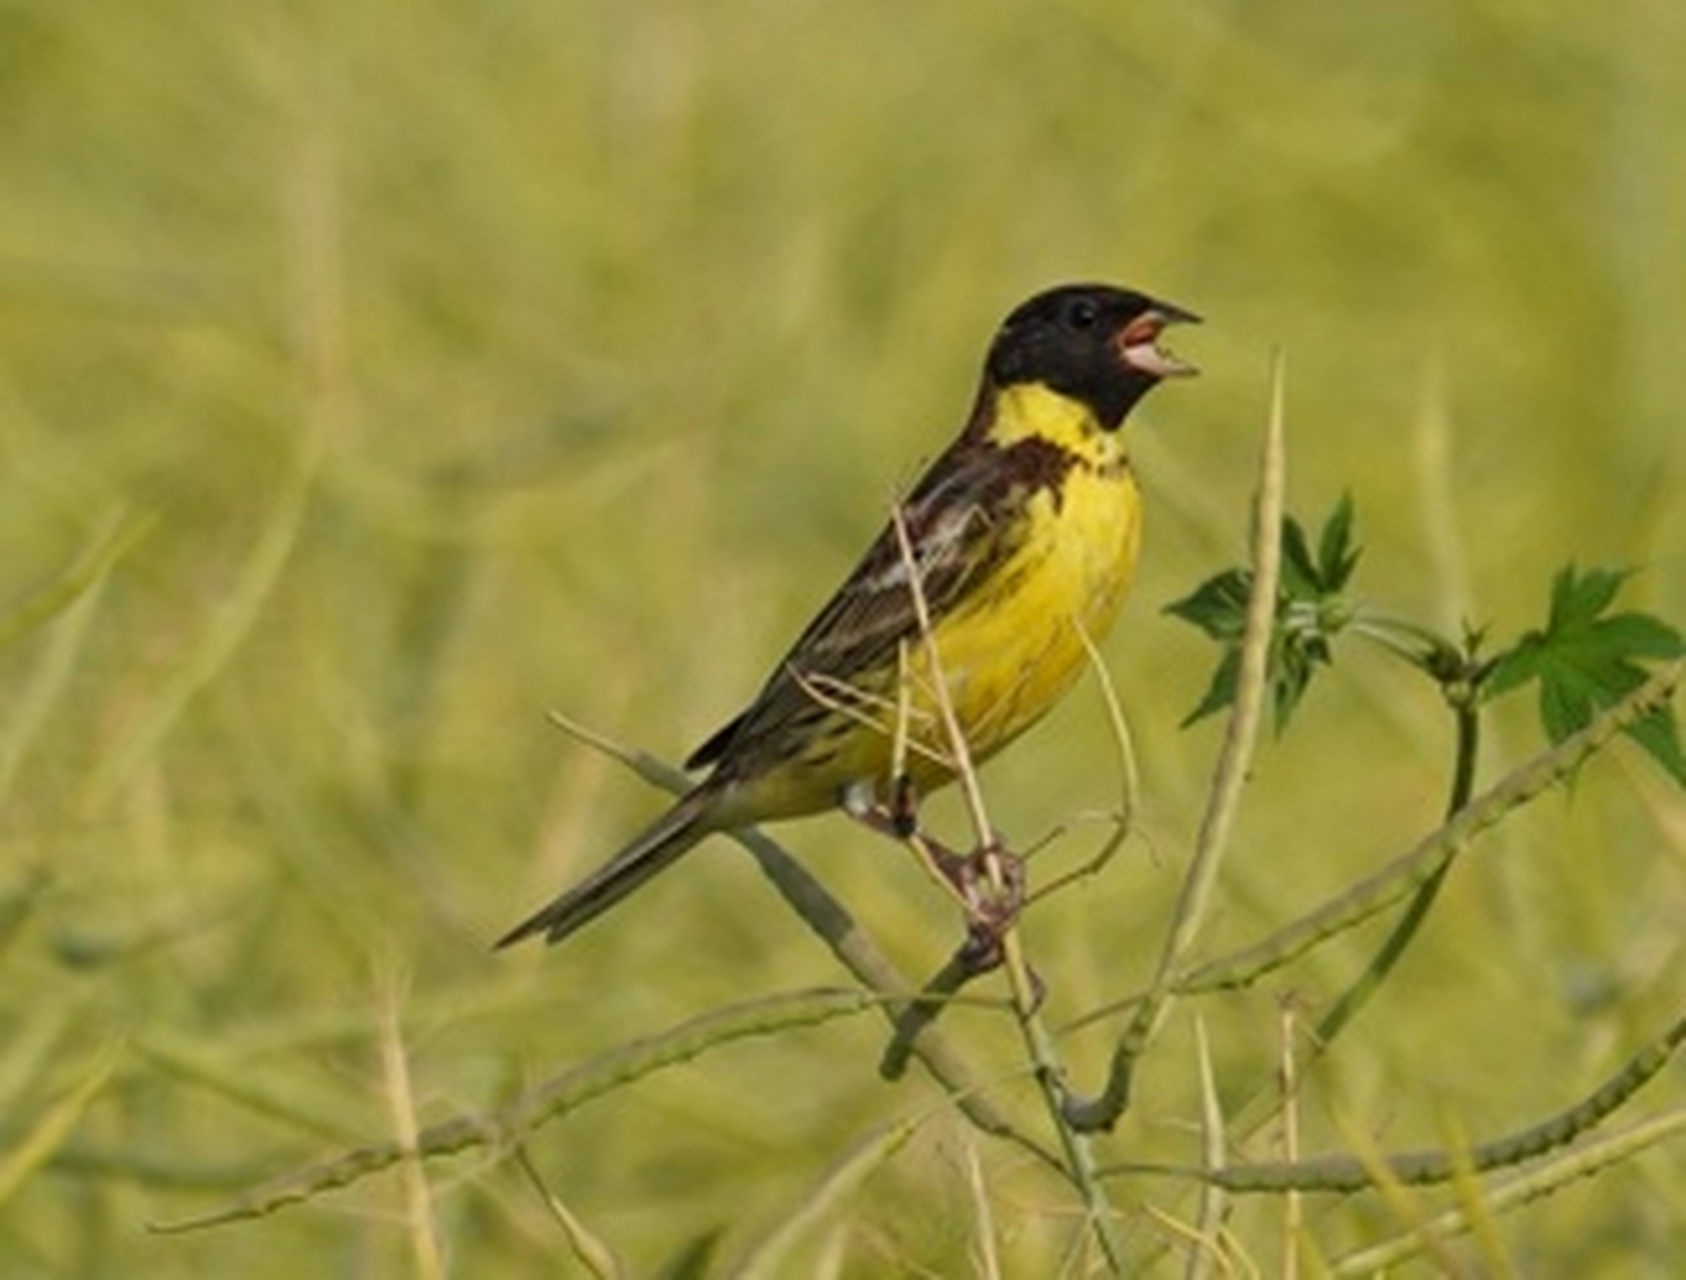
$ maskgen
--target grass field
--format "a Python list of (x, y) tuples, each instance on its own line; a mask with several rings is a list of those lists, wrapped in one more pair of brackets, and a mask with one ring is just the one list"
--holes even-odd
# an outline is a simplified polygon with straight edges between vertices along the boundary
[[(589, 1275), (564, 1223), (618, 1255), (627, 1275), (1051, 1276), (1099, 1270), (1076, 1192), (1016, 1145), (978, 1132), (920, 1066), (892, 1085), (875, 1073), (887, 1027), (872, 1011), (685, 1050), (671, 1067), (617, 1082), (602, 1055), (735, 1005), (852, 981), (725, 839), (562, 949), (491, 953), (488, 943), (656, 811), (651, 789), (547, 723), (548, 709), (672, 760), (737, 710), (882, 520), (892, 494), (960, 423), (985, 342), (1007, 308), (1049, 282), (1096, 277), (1144, 287), (1207, 317), (1175, 344), (1205, 375), (1158, 391), (1131, 427), (1150, 506), (1144, 572), (1106, 656), (1137, 742), (1139, 832), (1097, 878), (1032, 909), (1022, 930), (1055, 1031), (1148, 980), (1200, 820), (1222, 724), (1176, 727), (1202, 694), (1217, 651), (1162, 608), (1243, 554), (1273, 352), (1285, 353), (1290, 509), (1318, 519), (1348, 490), (1358, 504), (1362, 595), (1455, 632), (1464, 619), (1510, 638), (1541, 620), (1552, 574), (1566, 562), (1638, 569), (1622, 599), (1680, 625), (1686, 615), (1681, 356), (1686, 285), (1686, 10), (1665, 3), (1416, 5), (644, 3), (189, 4), (13, 0), (0, 27), (0, 1274), (11, 1276)], [(1300, 1086), (1298, 1144), (1307, 1153), (1453, 1148), (1519, 1131), (1588, 1095), (1686, 1006), (1686, 804), (1654, 763), (1623, 742), (1485, 837), (1456, 869), (1400, 970)], [(1255, 760), (1199, 956), (1221, 955), (1299, 917), (1438, 825), (1452, 765), (1452, 723), (1431, 684), (1357, 646)], [(1495, 1183), (1234, 1201), (1221, 1265), (1284, 1274), (1292, 1229), (1306, 1274), (1462, 1204), (1478, 1224), (1398, 1274), (1661, 1275), (1686, 1251), (1686, 1076), (1677, 1062), (1600, 1129), (1672, 1124), (1673, 1135), (1515, 1212), (1498, 1211)], [(1357, 976), (1386, 922), (1347, 933), (1248, 990), (1176, 1004), (1098, 1161), (1200, 1162), (1200, 1026), (1219, 1111), (1238, 1115), (1276, 1072), (1285, 1007), (1309, 1020)], [(1019, 844), (1068, 825), (1034, 875), (1081, 861), (1119, 792), (1106, 711), (1095, 681), (983, 776), (994, 822)], [(524, 1141), (378, 1172), (261, 1219), (171, 1236), (148, 1226), (215, 1214), (272, 1177), (515, 1098), (577, 1066), (614, 1086)], [(777, 832), (914, 981), (937, 969), (959, 938), (958, 918), (903, 851), (830, 818)], [(1189, 1183), (1125, 1174), (1105, 1179), (1127, 1274), (1177, 1274), (1188, 1264), (1199, 1206)], [(998, 1004), (952, 1009), (941, 1023), (989, 1100), (1052, 1147), (1013, 1020)], [(1543, 746), (1522, 698), (1494, 706), (1478, 786)], [(1121, 1017), (1058, 1038), (1076, 1088), (1098, 1088)], [(1230, 1157), (1279, 1157), (1271, 1126)]]

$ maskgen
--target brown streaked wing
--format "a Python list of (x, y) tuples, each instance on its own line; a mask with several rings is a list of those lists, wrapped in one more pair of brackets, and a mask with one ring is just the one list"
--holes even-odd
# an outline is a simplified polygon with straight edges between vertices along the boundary
[[(799, 748), (785, 738), (806, 734), (825, 714), (803, 683), (817, 680), (846, 686), (894, 664), (898, 645), (918, 633), (902, 555), (893, 523), (886, 525), (844, 584), (808, 626), (748, 709), (710, 738), (685, 763), (693, 769), (719, 763), (746, 776)], [(1061, 449), (1063, 467), (1051, 467), (1043, 449), (1027, 450), (967, 440), (954, 447), (934, 463), (902, 506), (930, 617), (936, 622), (1016, 551), (1025, 532), (1014, 517), (1031, 492), (1042, 487), (1054, 488), (1076, 458)]]

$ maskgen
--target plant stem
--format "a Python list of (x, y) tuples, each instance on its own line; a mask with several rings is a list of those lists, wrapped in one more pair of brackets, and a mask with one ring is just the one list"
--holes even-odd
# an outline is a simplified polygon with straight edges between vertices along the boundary
[(1134, 1068), (1163, 1023), (1177, 994), (1175, 976), (1203, 926), (1263, 716), (1281, 561), (1281, 529), (1286, 468), (1283, 365), (1279, 354), (1272, 371), (1272, 403), (1261, 449), (1252, 536), (1252, 576), (1233, 707), (1195, 847), (1150, 985), (1115, 1047), (1107, 1079), (1100, 1094), (1095, 1098), (1068, 1097), (1063, 1111), (1070, 1127), (1086, 1132), (1111, 1129), (1128, 1105)]
[[(997, 940), (1017, 1021), (1032, 1063), (1039, 1090), (1061, 1145), (1067, 1174), (1083, 1198), (1086, 1219), (1110, 1272), (1121, 1275), (1121, 1259), (1113, 1232), (1112, 1211), (1105, 1188), (1096, 1175), (1096, 1163), (1088, 1139), (1067, 1121), (1065, 1075), (1051, 1037), (1038, 1012), (1040, 1000), (1015, 921), (1010, 921)], [(969, 746), (950, 697), (933, 634), (922, 582), (902, 509), (898, 504), (893, 510), (893, 524), (907, 570), (911, 598), (932, 670), (935, 699), (957, 768), (990, 889), (998, 902), (1005, 900), (1009, 890), (1002, 852), (991, 828)]]
[(1458, 1147), (1384, 1154), (1378, 1171), (1376, 1160), (1340, 1155), (1245, 1163), (1188, 1168), (1130, 1162), (1102, 1169), (1103, 1175), (1130, 1173), (1185, 1177), (1241, 1195), (1298, 1192), (1347, 1195), (1378, 1185), (1378, 1172), (1409, 1186), (1441, 1185), (1469, 1173), (1485, 1173), (1518, 1167), (1566, 1147), (1584, 1137), (1623, 1106), (1662, 1072), (1686, 1041), (1686, 1016), (1682, 1016), (1640, 1048), (1621, 1068), (1587, 1096), (1557, 1114), (1499, 1138)]
[(1586, 727), (1528, 761), (1461, 808), (1449, 821), (1363, 880), (1256, 943), (1215, 958), (1179, 974), (1174, 984), (1178, 994), (1246, 987), (1337, 934), (1381, 913), (1426, 883), (1488, 828), (1566, 777), (1632, 723), (1667, 703), (1686, 672), (1686, 660), (1679, 660), (1661, 669), (1642, 686), (1593, 718)]
[[(1456, 858), (1450, 856), (1419, 886), (1395, 926), (1365, 970), (1316, 1023), (1313, 1054), (1320, 1055), (1373, 996), (1397, 964), (1416, 935), (1438, 895)], [(1473, 790), (1480, 739), (1480, 723), (1473, 690), (1466, 687), (1464, 694), (1450, 698), (1456, 725), (1456, 741), (1452, 783), (1446, 813), (1448, 820), (1469, 802)]]

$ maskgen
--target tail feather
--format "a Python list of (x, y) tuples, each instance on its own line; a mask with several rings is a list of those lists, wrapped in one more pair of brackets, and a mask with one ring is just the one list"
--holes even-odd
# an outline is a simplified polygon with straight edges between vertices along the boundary
[(494, 945), (500, 949), (540, 934), (552, 945), (566, 938), (664, 870), (716, 828), (706, 820), (715, 796), (704, 787), (687, 794), (654, 824), (594, 872), (506, 934)]

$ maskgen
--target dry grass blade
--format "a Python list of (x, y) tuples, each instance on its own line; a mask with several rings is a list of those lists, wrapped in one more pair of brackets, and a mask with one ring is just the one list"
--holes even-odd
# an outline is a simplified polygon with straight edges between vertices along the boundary
[[(1204, 1163), (1210, 1168), (1222, 1168), (1226, 1161), (1226, 1131), (1204, 1021), (1197, 1016), (1193, 1024), (1202, 1113), (1201, 1136)], [(1209, 1280), (1223, 1259), (1222, 1231), (1228, 1200), (1219, 1184), (1209, 1183), (1202, 1187), (1196, 1225), (1197, 1245), (1190, 1253), (1185, 1273), (1189, 1280)]]
[(735, 1280), (773, 1280), (796, 1273), (788, 1262), (806, 1234), (815, 1230), (866, 1178), (896, 1155), (926, 1120), (939, 1113), (933, 1110), (892, 1125), (859, 1142), (838, 1160), (804, 1199), (766, 1235), (749, 1248), (727, 1273)]
[[(382, 1002), (378, 1039), (383, 1076), (396, 1145), (409, 1150), (418, 1150), (420, 1133), (399, 1014), (400, 994), (396, 989), (388, 989)], [(433, 1210), (431, 1189), (420, 1160), (411, 1160), (402, 1165), (402, 1191), (415, 1275), (424, 1280), (439, 1280), (445, 1272)]]
[(189, 704), (227, 667), (244, 639), (251, 632), (293, 549), (307, 505), (316, 468), (314, 450), (307, 450), (282, 488), (263, 527), (212, 619), (165, 681), (136, 724), (98, 766), (93, 775), (92, 792), (97, 804), (108, 799), (160, 745)]
[(288, 1127), (334, 1142), (354, 1142), (367, 1122), (360, 1107), (347, 1105), (338, 1093), (307, 1087), (292, 1073), (281, 1072), (254, 1063), (253, 1055), (186, 1037), (155, 1032), (132, 1040), (130, 1051), (164, 1077), (180, 1080), (197, 1090), (222, 1098), (253, 1114), (271, 1118)]
[(892, 522), (908, 581), (910, 596), (917, 621), (919, 636), (930, 664), (932, 689), (954, 764), (957, 782), (961, 787), (978, 846), (983, 849), (992, 843), (993, 835), (970, 747), (955, 710), (932, 629), (929, 610), (923, 587), (923, 578), (906, 523), (905, 512), (899, 503), (892, 507)]
[(141, 540), (151, 527), (150, 521), (120, 514), (109, 521), (88, 547), (54, 579), (11, 606), (0, 617), (0, 650), (64, 612), (98, 586), (116, 564)]
[(972, 1205), (975, 1221), (974, 1237), (976, 1242), (974, 1254), (977, 1274), (984, 1280), (1001, 1280), (1002, 1273), (996, 1240), (995, 1216), (990, 1202), (989, 1189), (975, 1143), (967, 1141), (964, 1147), (966, 1182)]
[(47, 722), (49, 713), (67, 686), (102, 588), (112, 570), (151, 528), (151, 522), (118, 515), (66, 571), (0, 618), (0, 650), (34, 628), (57, 619), (31, 680), (10, 706), (0, 736), (0, 805), (4, 805), (23, 759)]
[(1426, 1201), (1394, 1176), (1369, 1129), (1349, 1116), (1336, 1113), (1334, 1121), (1346, 1144), (1367, 1168), (1385, 1207), (1413, 1233), (1423, 1251), (1433, 1256), (1436, 1274), (1461, 1280), (1469, 1274), (1457, 1261), (1430, 1216)]
[(46, 1164), (69, 1138), (90, 1103), (103, 1091), (110, 1079), (118, 1057), (118, 1046), (114, 1043), (105, 1046), (96, 1052), (76, 1083), (29, 1124), (14, 1147), (0, 1158), (0, 1206), (8, 1201), (36, 1169)]
[(563, 1231), (573, 1255), (595, 1280), (619, 1280), (625, 1273), (613, 1250), (586, 1226), (548, 1187), (522, 1146), (515, 1151), (515, 1160), (539, 1196), (547, 1211)]

